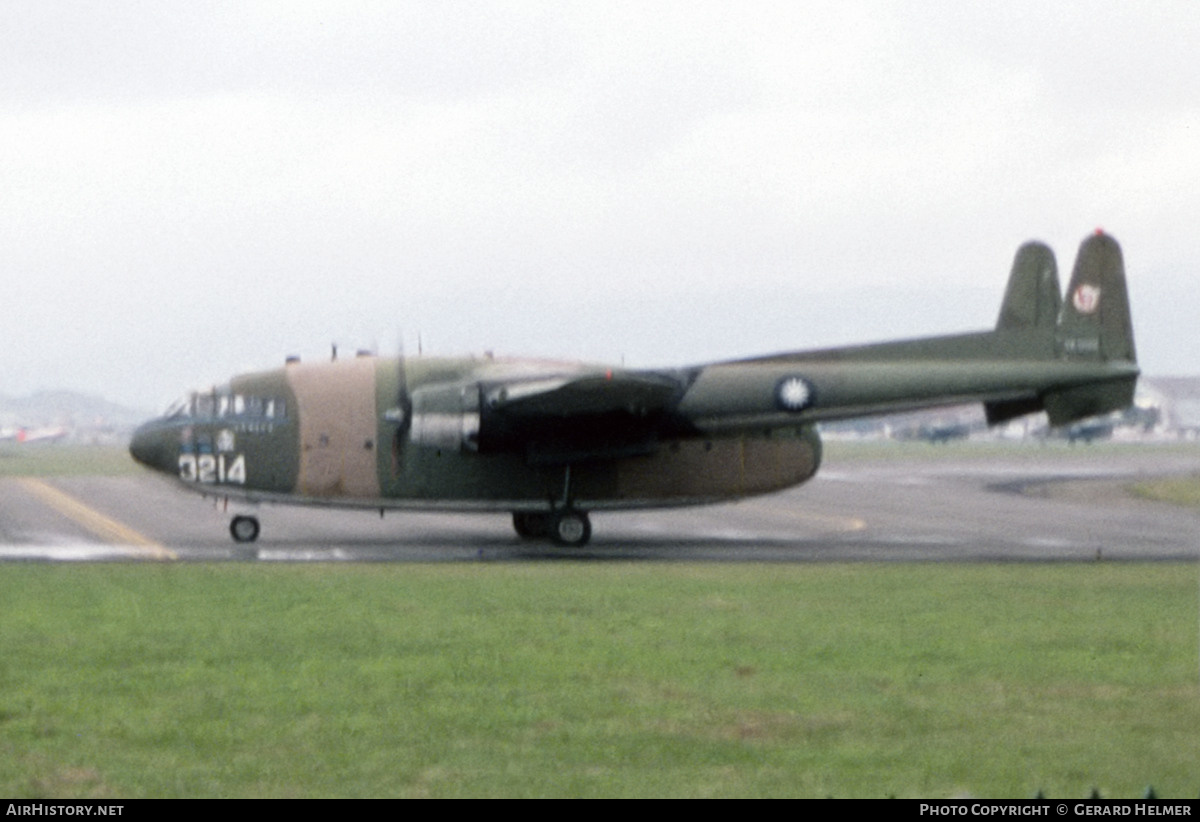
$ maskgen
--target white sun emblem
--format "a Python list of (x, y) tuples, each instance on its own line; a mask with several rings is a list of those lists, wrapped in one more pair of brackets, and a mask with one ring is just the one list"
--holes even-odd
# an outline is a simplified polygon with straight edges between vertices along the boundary
[(777, 388), (777, 398), (779, 403), (786, 411), (797, 411), (801, 410), (810, 404), (812, 397), (812, 389), (809, 383), (803, 378), (794, 376), (786, 378), (780, 382)]
[(1099, 306), (1101, 290), (1098, 286), (1087, 284), (1082, 284), (1075, 291), (1072, 298), (1073, 305), (1080, 314), (1091, 314), (1095, 312)]

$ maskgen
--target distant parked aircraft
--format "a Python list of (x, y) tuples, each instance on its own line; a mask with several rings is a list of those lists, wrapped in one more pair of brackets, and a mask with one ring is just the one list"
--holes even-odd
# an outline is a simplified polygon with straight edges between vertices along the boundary
[(8, 441), (23, 444), (27, 444), (56, 441), (65, 438), (69, 433), (65, 427), (39, 427), (35, 428), (15, 427), (0, 429), (0, 442)]

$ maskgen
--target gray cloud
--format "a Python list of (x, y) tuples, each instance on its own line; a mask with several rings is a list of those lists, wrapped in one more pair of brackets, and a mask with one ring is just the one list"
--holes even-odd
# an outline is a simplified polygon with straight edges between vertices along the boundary
[(405, 3), (9, 4), (0, 13), (0, 256), (6, 286), (0, 321), (11, 347), (0, 360), (0, 387), (8, 394), (60, 385), (153, 405), (195, 381), (278, 362), (289, 351), (323, 352), (329, 343), (393, 345), (398, 328), (447, 353), (481, 348), (661, 364), (876, 337), (987, 326), (1016, 245), (1033, 235), (1054, 244), (1066, 269), (1082, 236), (1101, 224), (1126, 246), (1142, 360), (1150, 372), (1195, 372), (1200, 336), (1179, 317), (1196, 315), (1194, 223), (1200, 178), (1200, 74), (1190, 2), (1121, 5), (1015, 3), (993, 8), (950, 3)]

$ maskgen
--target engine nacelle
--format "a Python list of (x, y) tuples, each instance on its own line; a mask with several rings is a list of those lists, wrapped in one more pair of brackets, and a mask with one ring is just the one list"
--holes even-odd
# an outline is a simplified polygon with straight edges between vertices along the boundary
[(412, 414), (410, 434), (411, 442), (418, 445), (458, 451), (478, 451), (480, 427), (480, 389), (478, 383), (463, 385), (440, 385), (416, 390), (411, 394)]

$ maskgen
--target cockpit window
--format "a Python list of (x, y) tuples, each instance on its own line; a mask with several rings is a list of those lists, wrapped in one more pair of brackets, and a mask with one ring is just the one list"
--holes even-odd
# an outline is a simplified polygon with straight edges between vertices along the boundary
[(163, 415), (167, 418), (190, 418), (198, 420), (241, 418), (240, 419), (281, 421), (286, 419), (286, 402), (283, 398), (216, 392), (196, 392), (174, 402)]
[(194, 405), (194, 416), (201, 419), (206, 419), (214, 417), (214, 413), (216, 406), (216, 399), (215, 395), (209, 394), (197, 394)]

